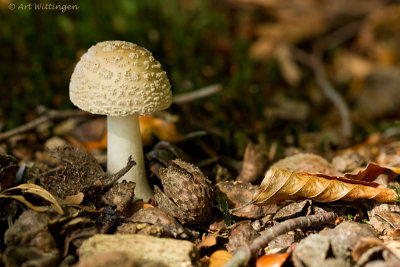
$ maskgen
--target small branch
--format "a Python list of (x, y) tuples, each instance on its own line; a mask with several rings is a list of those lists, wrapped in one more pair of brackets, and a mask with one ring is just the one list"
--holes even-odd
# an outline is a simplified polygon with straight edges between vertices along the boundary
[(314, 54), (320, 56), (323, 51), (332, 47), (333, 46), (337, 46), (341, 44), (354, 37), (360, 30), (363, 24), (363, 21), (355, 21), (353, 22), (345, 25), (341, 27), (327, 35), (320, 38), (313, 44), (313, 48)]
[(34, 120), (28, 123), (3, 133), (0, 133), (0, 141), (2, 141), (16, 135), (25, 133), (31, 131), (40, 125), (49, 121), (64, 120), (72, 117), (89, 116), (93, 114), (79, 110), (59, 110), (61, 111), (53, 110), (49, 110), (45, 115), (41, 116)]
[[(60, 110), (62, 111), (55, 110), (51, 110), (46, 112), (46, 114), (41, 116), (34, 120), (28, 123), (3, 133), (0, 133), (0, 142), (9, 138), (16, 135), (25, 133), (33, 130), (40, 125), (49, 121), (64, 120), (73, 117), (88, 116), (92, 115), (90, 113), (78, 110)], [(184, 104), (199, 99), (203, 98), (208, 97), (217, 93), (222, 89), (220, 84), (215, 84), (202, 88), (192, 92), (179, 95), (173, 97), (173, 103), (178, 104)]]
[(127, 165), (117, 172), (111, 175), (110, 178), (110, 185), (114, 184), (115, 183), (129, 171), (132, 167), (136, 165), (136, 163), (132, 158), (132, 156), (129, 156), (128, 160)]
[(308, 54), (305, 52), (293, 46), (292, 48), (293, 55), (295, 59), (303, 64), (309, 66), (313, 70), (317, 83), (322, 91), (325, 95), (338, 109), (341, 117), (342, 123), (341, 127), (343, 136), (347, 138), (352, 135), (352, 124), (350, 116), (350, 112), (348, 107), (346, 103), (342, 97), (335, 89), (326, 77), (326, 73), (323, 65), (320, 59), (316, 56), (312, 54)]
[(299, 217), (294, 219), (290, 219), (270, 228), (265, 231), (248, 246), (241, 246), (236, 252), (230, 260), (230, 261), (225, 264), (224, 267), (236, 267), (243, 266), (247, 265), (251, 258), (256, 255), (259, 250), (265, 248), (268, 244), (271, 241), (275, 238), (288, 232), (300, 228), (322, 225), (334, 222), (337, 216), (334, 212), (326, 212), (328, 213)]
[(189, 132), (191, 133), (186, 134), (183, 140), (183, 141), (187, 141), (193, 139), (199, 138), (207, 135), (207, 132), (203, 130), (198, 130), (200, 131)]
[(172, 100), (174, 104), (184, 104), (190, 102), (213, 95), (219, 92), (222, 88), (220, 84), (213, 84), (203, 88), (201, 88), (191, 92), (178, 95), (173, 97), (173, 100)]

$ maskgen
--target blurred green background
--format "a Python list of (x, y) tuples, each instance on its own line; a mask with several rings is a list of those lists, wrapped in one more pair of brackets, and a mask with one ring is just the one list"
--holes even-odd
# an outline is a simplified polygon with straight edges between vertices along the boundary
[[(136, 43), (150, 50), (166, 71), (170, 79), (174, 95), (192, 91), (214, 83), (222, 84), (222, 92), (207, 99), (180, 106), (173, 105), (169, 111), (179, 117), (178, 128), (185, 133), (200, 128), (216, 134), (224, 141), (221, 149), (240, 156), (249, 140), (268, 143), (277, 139), (290, 145), (299, 145), (301, 132), (314, 132), (329, 128), (338, 129), (341, 122), (336, 108), (320, 91), (310, 68), (295, 61), (290, 55), (290, 46), (294, 45), (308, 52), (317, 50), (321, 55), (330, 80), (352, 109), (366, 77), (381, 65), (399, 67), (398, 31), (390, 30), (400, 19), (400, 8), (387, 7), (394, 1), (356, 0), (351, 2), (340, 0), (333, 5), (325, 1), (233, 0), (176, 0), (58, 1), (0, 0), (0, 132), (11, 129), (37, 117), (36, 106), (42, 105), (50, 109), (68, 109), (74, 107), (68, 98), (69, 79), (76, 63), (84, 52), (99, 41), (110, 40), (123, 40)], [(77, 5), (79, 10), (31, 10), (26, 6), (33, 3), (67, 5)], [(355, 136), (359, 142), (367, 133), (376, 129), (358, 115)], [(371, 19), (381, 10), (385, 11), (382, 22)], [(325, 137), (315, 138), (310, 141), (317, 143)], [(14, 10), (10, 10), (10, 4), (16, 5)], [(397, 10), (393, 16), (390, 10)], [(319, 52), (320, 44), (325, 45)], [(375, 35), (375, 28), (380, 33)]]
[[(262, 80), (267, 88), (273, 85), (277, 72), (275, 63), (263, 64), (263, 68), (259, 70), (259, 84), (255, 75), (255, 64), (248, 55), (250, 40), (237, 30), (243, 20), (247, 20), (246, 13), (223, 2), (208, 0), (202, 1), (158, 0), (144, 1), (140, 0), (98, 1), (46, 1), (2, 0), (0, 12), (0, 39), (0, 130), (5, 132), (37, 117), (35, 109), (39, 104), (51, 109), (59, 109), (74, 108), (68, 97), (70, 75), (81, 55), (91, 46), (100, 41), (109, 40), (123, 40), (133, 42), (147, 48), (161, 63), (169, 77), (174, 95), (191, 91), (217, 82), (223, 86), (223, 94), (212, 97), (204, 101), (197, 101), (185, 108), (200, 115), (196, 118), (182, 114), (181, 121), (209, 121), (225, 135), (228, 146), (232, 145), (236, 129), (240, 129), (238, 138), (245, 144), (240, 132), (250, 130), (251, 121), (259, 120), (262, 115), (263, 99), (261, 94), (269, 92), (260, 88)], [(80, 9), (63, 12), (59, 10), (30, 10), (25, 6), (32, 3), (77, 5)], [(180, 113), (183, 109), (171, 107), (172, 112)], [(15, 9), (10, 11), (9, 4), (15, 4)], [(194, 125), (185, 123), (188, 128)], [(270, 77), (267, 84), (265, 77)], [(186, 132), (192, 129), (181, 129)]]
[[(136, 43), (150, 50), (161, 63), (168, 74), (175, 94), (199, 88), (216, 82), (226, 84), (236, 88), (243, 86), (248, 83), (251, 75), (251, 64), (246, 56), (246, 41), (231, 37), (236, 22), (228, 17), (230, 11), (212, 4), (211, 1), (189, 1), (185, 3), (177, 0), (125, 1), (82, 1), (78, 2), (64, 1), (42, 1), (38, 3), (46, 3), (79, 5), (79, 9), (62, 12), (58, 10), (23, 10), (21, 6), (31, 3), (31, 1), (3, 1), (0, 16), (1, 25), (0, 32), (0, 107), (0, 120), (2, 130), (13, 128), (34, 117), (33, 111), (38, 104), (51, 108), (71, 108), (72, 106), (68, 99), (68, 87), (70, 76), (76, 63), (80, 57), (91, 45), (103, 40), (124, 40)], [(16, 4), (14, 11), (7, 8), (10, 3)], [(234, 71), (236, 79), (231, 77)], [(231, 66), (240, 66), (235, 69)]]

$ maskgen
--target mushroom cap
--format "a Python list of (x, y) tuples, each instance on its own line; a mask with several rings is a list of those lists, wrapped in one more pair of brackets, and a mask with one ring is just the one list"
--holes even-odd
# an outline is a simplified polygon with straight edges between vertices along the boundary
[(171, 105), (172, 97), (171, 87), (167, 77), (166, 72), (161, 69), (161, 65), (152, 55), (148, 50), (133, 43), (122, 41), (104, 41), (92, 46), (81, 58), (77, 64), (71, 77), (69, 89), (70, 97), (71, 102), (81, 109), (96, 114), (101, 114), (115, 116), (125, 116), (134, 114), (147, 115), (167, 108)]

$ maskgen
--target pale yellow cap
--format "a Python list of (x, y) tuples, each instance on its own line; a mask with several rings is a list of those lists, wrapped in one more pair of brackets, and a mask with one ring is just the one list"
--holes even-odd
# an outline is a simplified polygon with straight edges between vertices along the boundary
[(166, 74), (161, 68), (161, 64), (156, 60), (148, 50), (133, 43), (122, 41), (104, 41), (92, 46), (81, 58), (77, 64), (72, 75), (69, 88), (71, 102), (81, 109), (96, 114), (101, 114), (115, 116), (123, 116), (135, 114), (146, 115), (168, 108), (171, 104), (172, 100), (172, 96), (171, 87)]

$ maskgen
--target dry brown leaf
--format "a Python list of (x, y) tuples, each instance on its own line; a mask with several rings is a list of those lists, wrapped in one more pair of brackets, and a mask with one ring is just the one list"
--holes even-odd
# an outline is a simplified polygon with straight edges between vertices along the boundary
[[(336, 175), (336, 172), (334, 168), (331, 163), (330, 163), (324, 158), (318, 155), (310, 153), (297, 153), (297, 154), (286, 157), (276, 162), (269, 167), (273, 168), (272, 167), (289, 170), (295, 172), (318, 173), (323, 173), (329, 175)], [(293, 108), (291, 112), (296, 112)], [(287, 100), (284, 101), (287, 102)]]
[[(395, 191), (376, 183), (357, 180), (352, 180), (342, 177), (334, 177), (321, 174), (315, 174), (297, 173), (282, 169), (274, 168), (270, 168), (260, 186), (260, 190), (254, 194), (251, 204), (263, 205), (283, 200), (292, 199), (311, 199), (322, 202), (329, 202), (339, 200), (352, 201), (365, 198), (372, 199), (383, 202), (395, 202), (398, 196)], [(363, 178), (370, 178), (366, 174)], [(362, 177), (362, 173), (361, 175), (357, 177)]]
[(279, 267), (283, 265), (289, 256), (291, 254), (288, 252), (284, 253), (280, 253), (265, 255), (258, 258), (256, 262), (256, 267)]
[(106, 150), (107, 146), (107, 133), (106, 131), (101, 139), (102, 140), (96, 141), (88, 141), (83, 143), (83, 147), (89, 151)]
[(216, 245), (217, 243), (217, 238), (219, 235), (218, 233), (214, 233), (209, 235), (204, 239), (203, 239), (197, 247), (199, 249), (203, 247), (208, 248)]
[(381, 166), (375, 163), (369, 163), (365, 169), (361, 171), (360, 171), (356, 174), (345, 174), (345, 177), (354, 180), (369, 182), (373, 181), (381, 174), (387, 172), (389, 177), (388, 178), (389, 181), (393, 181), (400, 173), (400, 168), (384, 166)]
[(267, 161), (266, 153), (266, 149), (264, 144), (256, 144), (251, 142), (247, 144), (245, 149), (244, 156), (242, 164), (242, 168), (238, 177), (237, 180), (243, 182), (254, 183), (261, 180), (263, 174), (265, 173)]
[(252, 200), (253, 195), (259, 190), (258, 186), (250, 185), (252, 184), (237, 182), (227, 181), (218, 183), (215, 187), (216, 198), (228, 203), (229, 208), (235, 209), (233, 215), (235, 216), (249, 218), (258, 218), (266, 216), (268, 214), (275, 214), (279, 207), (276, 205), (269, 205), (264, 207), (260, 207), (256, 205), (245, 205)]
[(210, 256), (209, 265), (209, 267), (218, 267), (222, 266), (228, 262), (232, 257), (232, 256), (228, 251), (224, 250), (217, 250)]
[(153, 136), (156, 136), (158, 139), (166, 141), (175, 142), (182, 140), (183, 136), (180, 134), (178, 132), (175, 125), (159, 118), (156, 118), (148, 116), (139, 116), (140, 129), (142, 138), (143, 146), (152, 144), (153, 140)]
[(73, 204), (77, 204), (77, 205), (81, 204), (84, 198), (84, 194), (81, 192), (78, 193), (74, 195), (64, 197), (65, 201), (69, 202)]
[(32, 204), (28, 201), (22, 196), (18, 195), (10, 195), (9, 192), (11, 192), (15, 190), (21, 190), (23, 194), (24, 193), (27, 193), (36, 195), (50, 202), (51, 206), (54, 210), (56, 212), (60, 214), (64, 214), (63, 210), (61, 206), (58, 201), (53, 195), (43, 188), (37, 185), (33, 184), (21, 184), (21, 185), (11, 188), (8, 189), (4, 191), (0, 195), (1, 198), (10, 198), (15, 199), (21, 202), (30, 208), (35, 210), (38, 211), (43, 211), (48, 210), (47, 208), (39, 207), (37, 207)]
[[(153, 136), (157, 137), (158, 139), (172, 142), (176, 142), (182, 140), (183, 136), (178, 132), (175, 125), (166, 121), (162, 119), (149, 116), (139, 116), (139, 121), (141, 134), (142, 138), (142, 142), (144, 146), (151, 145), (153, 142)], [(68, 136), (65, 137), (70, 143), (84, 148), (89, 151), (107, 150), (107, 131), (104, 131), (103, 135), (99, 138), (93, 139), (89, 138), (92, 136), (84, 136), (81, 132), (78, 137)]]
[(376, 238), (372, 237), (364, 237), (359, 240), (351, 253), (351, 255), (354, 261), (358, 261), (362, 256), (362, 255), (370, 249), (376, 246), (383, 246), (383, 242), (380, 240)]
[(359, 261), (362, 256), (369, 250), (372, 248), (377, 247), (381, 247), (389, 251), (390, 252), (399, 259), (400, 259), (400, 242), (396, 240), (385, 240), (385, 242), (383, 242), (379, 239), (370, 237), (364, 237), (359, 240), (356, 245), (351, 254), (352, 258), (356, 261)]

